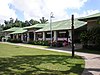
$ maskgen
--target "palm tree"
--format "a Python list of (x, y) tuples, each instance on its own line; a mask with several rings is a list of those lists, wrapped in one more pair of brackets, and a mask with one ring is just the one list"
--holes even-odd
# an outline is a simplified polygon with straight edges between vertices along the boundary
[(40, 20), (40, 21), (42, 24), (47, 23), (47, 21), (49, 20), (45, 19), (45, 17), (42, 17)]

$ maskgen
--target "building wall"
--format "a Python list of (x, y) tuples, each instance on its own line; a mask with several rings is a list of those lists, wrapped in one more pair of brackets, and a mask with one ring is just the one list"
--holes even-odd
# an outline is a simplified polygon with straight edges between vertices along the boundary
[(97, 20), (97, 19), (93, 20), (88, 20), (87, 23), (87, 28), (88, 30), (92, 28), (93, 27), (98, 25)]

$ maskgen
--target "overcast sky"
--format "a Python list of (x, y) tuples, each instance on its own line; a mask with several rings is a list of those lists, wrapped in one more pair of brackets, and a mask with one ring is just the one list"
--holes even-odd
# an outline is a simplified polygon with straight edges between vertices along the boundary
[(95, 14), (93, 13), (98, 13), (100, 10), (100, 0), (0, 0), (0, 23), (3, 23), (4, 20), (9, 20), (10, 17), (11, 19), (11, 17), (15, 19), (18, 18), (18, 19), (23, 21), (33, 19), (38, 20), (42, 17), (44, 17), (48, 19), (49, 19), (50, 15), (50, 12), (53, 12), (55, 18), (53, 19), (54, 21), (61, 20), (69, 19), (71, 16), (71, 14), (74, 14), (76, 18), (77, 17), (82, 17), (88, 15)]

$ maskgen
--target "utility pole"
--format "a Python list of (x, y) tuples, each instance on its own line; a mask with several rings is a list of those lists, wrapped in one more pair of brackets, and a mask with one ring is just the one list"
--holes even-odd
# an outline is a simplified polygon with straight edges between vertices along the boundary
[(52, 18), (54, 18), (53, 13), (52, 11), (50, 14), (50, 26), (51, 38), (51, 42), (50, 47), (52, 47)]
[(71, 19), (72, 21), (72, 28), (71, 26), (72, 30), (72, 57), (74, 57), (74, 16), (73, 14)]
[(51, 42), (50, 47), (52, 47), (52, 22), (51, 13), (50, 15), (50, 26), (51, 38)]

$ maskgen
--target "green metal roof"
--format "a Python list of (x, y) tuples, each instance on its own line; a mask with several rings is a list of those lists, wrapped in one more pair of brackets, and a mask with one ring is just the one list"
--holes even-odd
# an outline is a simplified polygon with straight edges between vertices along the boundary
[[(71, 29), (71, 20), (69, 18), (68, 20), (64, 20), (55, 22), (52, 23), (52, 30), (66, 30)], [(80, 27), (85, 25), (86, 23), (87, 22), (78, 21), (76, 18), (74, 21), (74, 28), (76, 29)], [(47, 25), (43, 28), (36, 31), (36, 32), (49, 31), (50, 31), (50, 24), (48, 22), (48, 25)]]
[(11, 28), (3, 31), (6, 32), (11, 32), (15, 31), (19, 29), (19, 27), (15, 27)]
[(100, 18), (100, 13), (98, 13), (84, 17), (79, 18), (80, 21), (87, 21), (88, 19), (99, 18)]
[(28, 31), (22, 28), (19, 28), (19, 29), (9, 34), (18, 34), (27, 32)]
[(36, 24), (31, 26), (25, 27), (24, 28), (24, 29), (28, 29), (35, 28), (42, 28), (46, 25), (48, 24)]

